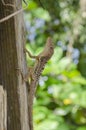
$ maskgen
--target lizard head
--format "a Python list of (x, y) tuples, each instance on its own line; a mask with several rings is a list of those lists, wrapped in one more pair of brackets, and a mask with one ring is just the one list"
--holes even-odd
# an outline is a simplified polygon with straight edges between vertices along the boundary
[(52, 41), (52, 38), (50, 37), (48, 37), (46, 42), (45, 49), (49, 57), (51, 58), (52, 54), (53, 56), (54, 50), (54, 45)]
[(54, 52), (54, 45), (52, 41), (52, 38), (50, 37), (48, 37), (44, 48), (43, 51), (38, 55), (41, 57), (46, 57), (44, 58), (48, 60), (47, 61), (50, 59)]

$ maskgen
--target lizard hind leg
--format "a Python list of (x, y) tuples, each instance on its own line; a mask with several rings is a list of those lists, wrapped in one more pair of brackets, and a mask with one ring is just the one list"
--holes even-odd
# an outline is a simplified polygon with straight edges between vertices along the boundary
[(27, 72), (28, 73), (24, 75), (22, 70), (19, 68), (15, 69), (21, 74), (22, 79), (22, 83), (27, 82), (29, 78), (29, 73)]
[(20, 68), (16, 68), (16, 69), (21, 75), (22, 79), (22, 83), (24, 83), (25, 79), (23, 72)]
[(29, 67), (28, 69), (29, 75), (29, 79), (30, 81), (34, 80), (33, 73), (33, 67)]

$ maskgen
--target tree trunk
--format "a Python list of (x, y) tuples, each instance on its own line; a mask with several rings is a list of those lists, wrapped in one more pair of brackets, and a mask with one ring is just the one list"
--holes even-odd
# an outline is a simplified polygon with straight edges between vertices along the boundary
[[(25, 41), (25, 31), (23, 17), (22, 13), (20, 13), (10, 19), (0, 24), (0, 86), (0, 109), (1, 110), (3, 111), (0, 111), (0, 130), (30, 130), (29, 127), (28, 107), (28, 98), (27, 88), (26, 84), (22, 82), (22, 77), (20, 73), (18, 73), (17, 68), (21, 69), (23, 72), (25, 74), (27, 70), (26, 68), (25, 55), (23, 50)], [(22, 1), (20, 0), (5, 0), (6, 3), (4, 3), (9, 5), (4, 5), (2, 1), (3, 0), (0, 0), (0, 19), (4, 17), (5, 17), (23, 7), (21, 5)], [(2, 121), (2, 117), (1, 114), (5, 113), (4, 121)], [(11, 6), (8, 4), (11, 4), (15, 6)], [(3, 105), (2, 107), (1, 105), (2, 103)], [(7, 116), (6, 118), (6, 114), (7, 112)], [(7, 108), (6, 106), (7, 103)], [(2, 95), (1, 94), (2, 92)], [(1, 98), (2, 97), (2, 100)], [(3, 110), (2, 109), (3, 107)], [(1, 129), (2, 128), (4, 129)]]

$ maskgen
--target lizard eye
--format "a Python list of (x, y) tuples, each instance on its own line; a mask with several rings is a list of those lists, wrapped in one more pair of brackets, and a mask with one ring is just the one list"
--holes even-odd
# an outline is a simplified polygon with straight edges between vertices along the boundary
[(51, 49), (53, 49), (52, 45), (50, 48)]

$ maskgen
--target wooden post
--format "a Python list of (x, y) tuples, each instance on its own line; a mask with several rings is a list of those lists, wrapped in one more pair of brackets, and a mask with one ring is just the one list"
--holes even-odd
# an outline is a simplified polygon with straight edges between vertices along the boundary
[[(23, 50), (25, 42), (25, 31), (23, 18), (23, 14), (22, 12), (20, 13), (8, 20), (0, 24), (0, 85), (4, 86), (3, 87), (3, 89), (1, 86), (0, 93), (0, 110), (1, 108), (0, 115), (0, 122), (1, 122), (0, 126), (0, 130), (30, 130), (29, 127), (28, 107), (28, 100), (27, 95), (28, 97), (27, 88), (27, 87), (25, 83), (22, 83), (22, 78), (20, 73), (18, 73), (17, 68), (20, 68), (23, 72), (25, 75), (26, 71), (26, 64), (25, 55)], [(5, 4), (12, 4), (14, 7), (7, 5), (3, 5), (2, 0), (0, 0), (0, 19), (7, 16), (12, 13), (23, 7), (21, 6), (22, 0), (4, 0), (5, 2)], [(4, 122), (3, 120), (2, 122), (2, 116), (5, 114)], [(6, 97), (7, 94), (7, 108), (6, 105), (6, 101), (5, 103)], [(6, 111), (7, 113), (7, 123), (6, 121)], [(4, 108), (6, 109), (2, 109), (2, 107)]]

